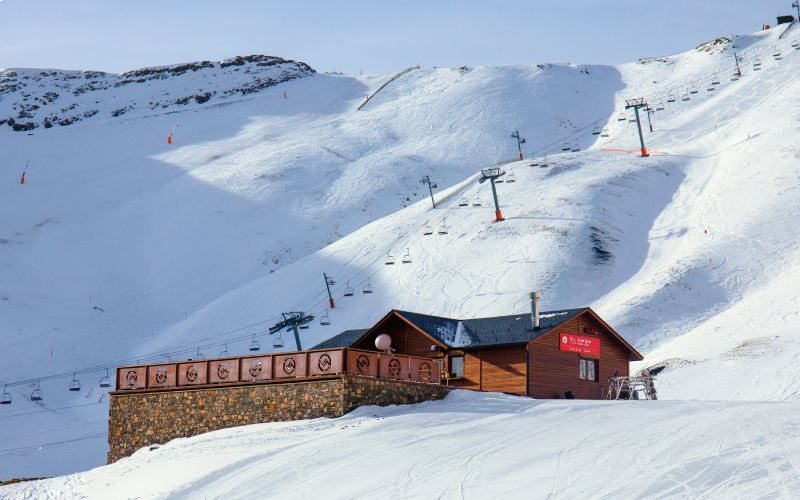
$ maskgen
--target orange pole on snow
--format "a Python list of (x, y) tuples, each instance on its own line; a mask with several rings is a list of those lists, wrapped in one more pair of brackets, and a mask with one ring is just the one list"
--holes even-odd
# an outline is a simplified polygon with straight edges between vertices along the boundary
[(168, 142), (168, 144), (172, 144), (172, 141), (173, 133), (170, 133), (168, 136), (167, 144)]
[(642, 147), (641, 149), (642, 157), (648, 157), (649, 155), (646, 147)]
[(505, 220), (504, 219), (504, 218), (501, 210), (499, 209), (497, 210), (496, 211), (496, 220), (497, 222)]
[(24, 185), (25, 181), (25, 177), (26, 173), (24, 170), (20, 178), (20, 184), (23, 185)]

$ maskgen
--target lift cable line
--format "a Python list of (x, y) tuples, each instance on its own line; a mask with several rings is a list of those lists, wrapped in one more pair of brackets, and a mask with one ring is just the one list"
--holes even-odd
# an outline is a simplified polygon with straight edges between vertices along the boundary
[(491, 185), (493, 198), (495, 206), (496, 222), (504, 221), (503, 215), (500, 209), (495, 184), (497, 178), (505, 174), (506, 173), (499, 168), (481, 169), (482, 176), (479, 180), (480, 185), (489, 179)]
[(431, 181), (430, 177), (426, 175), (420, 179), (420, 183), (428, 186), (431, 200), (433, 208), (435, 209), (436, 205), (433, 193), (433, 188), (437, 188), (437, 184)]
[(519, 160), (521, 161), (524, 159), (523, 154), (521, 147), (522, 144), (526, 143), (526, 139), (520, 136), (518, 130), (515, 130), (511, 135), (511, 137), (517, 140), (518, 147), (519, 153)]
[(639, 110), (641, 108), (647, 108), (650, 106), (646, 103), (644, 98), (635, 98), (626, 100), (626, 105), (625, 109), (634, 109), (638, 131), (641, 147), (641, 157), (648, 157), (649, 155), (646, 148), (642, 131)]

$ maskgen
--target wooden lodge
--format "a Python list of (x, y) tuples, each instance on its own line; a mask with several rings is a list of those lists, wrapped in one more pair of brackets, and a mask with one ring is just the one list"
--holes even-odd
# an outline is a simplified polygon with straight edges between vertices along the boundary
[(603, 399), (608, 392), (609, 377), (629, 377), (629, 362), (643, 359), (642, 355), (590, 308), (582, 308), (474, 319), (461, 320), (396, 310), (391, 311), (369, 329), (347, 331), (317, 345), (313, 349), (350, 347), (355, 349), (376, 351), (375, 340), (378, 335), (386, 334), (390, 337), (395, 354), (431, 358), (438, 362), (444, 376), (443, 382), (452, 387), (526, 395), (536, 398), (562, 398)]

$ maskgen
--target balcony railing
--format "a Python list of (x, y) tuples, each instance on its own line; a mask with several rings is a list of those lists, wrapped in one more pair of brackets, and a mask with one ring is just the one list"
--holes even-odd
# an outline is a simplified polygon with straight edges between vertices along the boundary
[(441, 384), (441, 364), (436, 360), (426, 358), (347, 348), (317, 350), (185, 361), (133, 366), (118, 367), (116, 373), (116, 390), (121, 391), (186, 388), (201, 386), (240, 385), (245, 384), (286, 382), (341, 375), (356, 375), (384, 379), (434, 384)]

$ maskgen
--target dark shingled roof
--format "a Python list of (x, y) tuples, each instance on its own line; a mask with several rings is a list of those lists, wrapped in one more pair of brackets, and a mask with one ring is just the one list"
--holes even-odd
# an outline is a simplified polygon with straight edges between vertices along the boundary
[(463, 320), (461, 334), (457, 335), (459, 320), (415, 313), (404, 311), (395, 311), (419, 328), (449, 347), (474, 347), (526, 343), (548, 332), (551, 328), (568, 320), (586, 310), (585, 308), (540, 312), (540, 328), (533, 330), (531, 326), (531, 317), (529, 313), (504, 316)]
[(349, 347), (365, 333), (369, 329), (355, 329), (353, 330), (346, 330), (333, 337), (318, 344), (311, 348), (312, 349), (337, 348), (344, 347)]
[[(461, 320), (404, 311), (395, 311), (420, 329), (447, 346), (454, 348), (464, 347), (465, 348), (526, 343), (548, 332), (553, 327), (570, 319), (587, 309), (584, 308), (540, 312), (540, 328), (535, 330), (531, 328), (531, 314), (521, 314), (484, 318)], [(316, 345), (311, 349), (349, 347), (359, 339), (368, 329), (346, 330), (327, 340)], [(463, 324), (459, 333), (459, 323)]]

